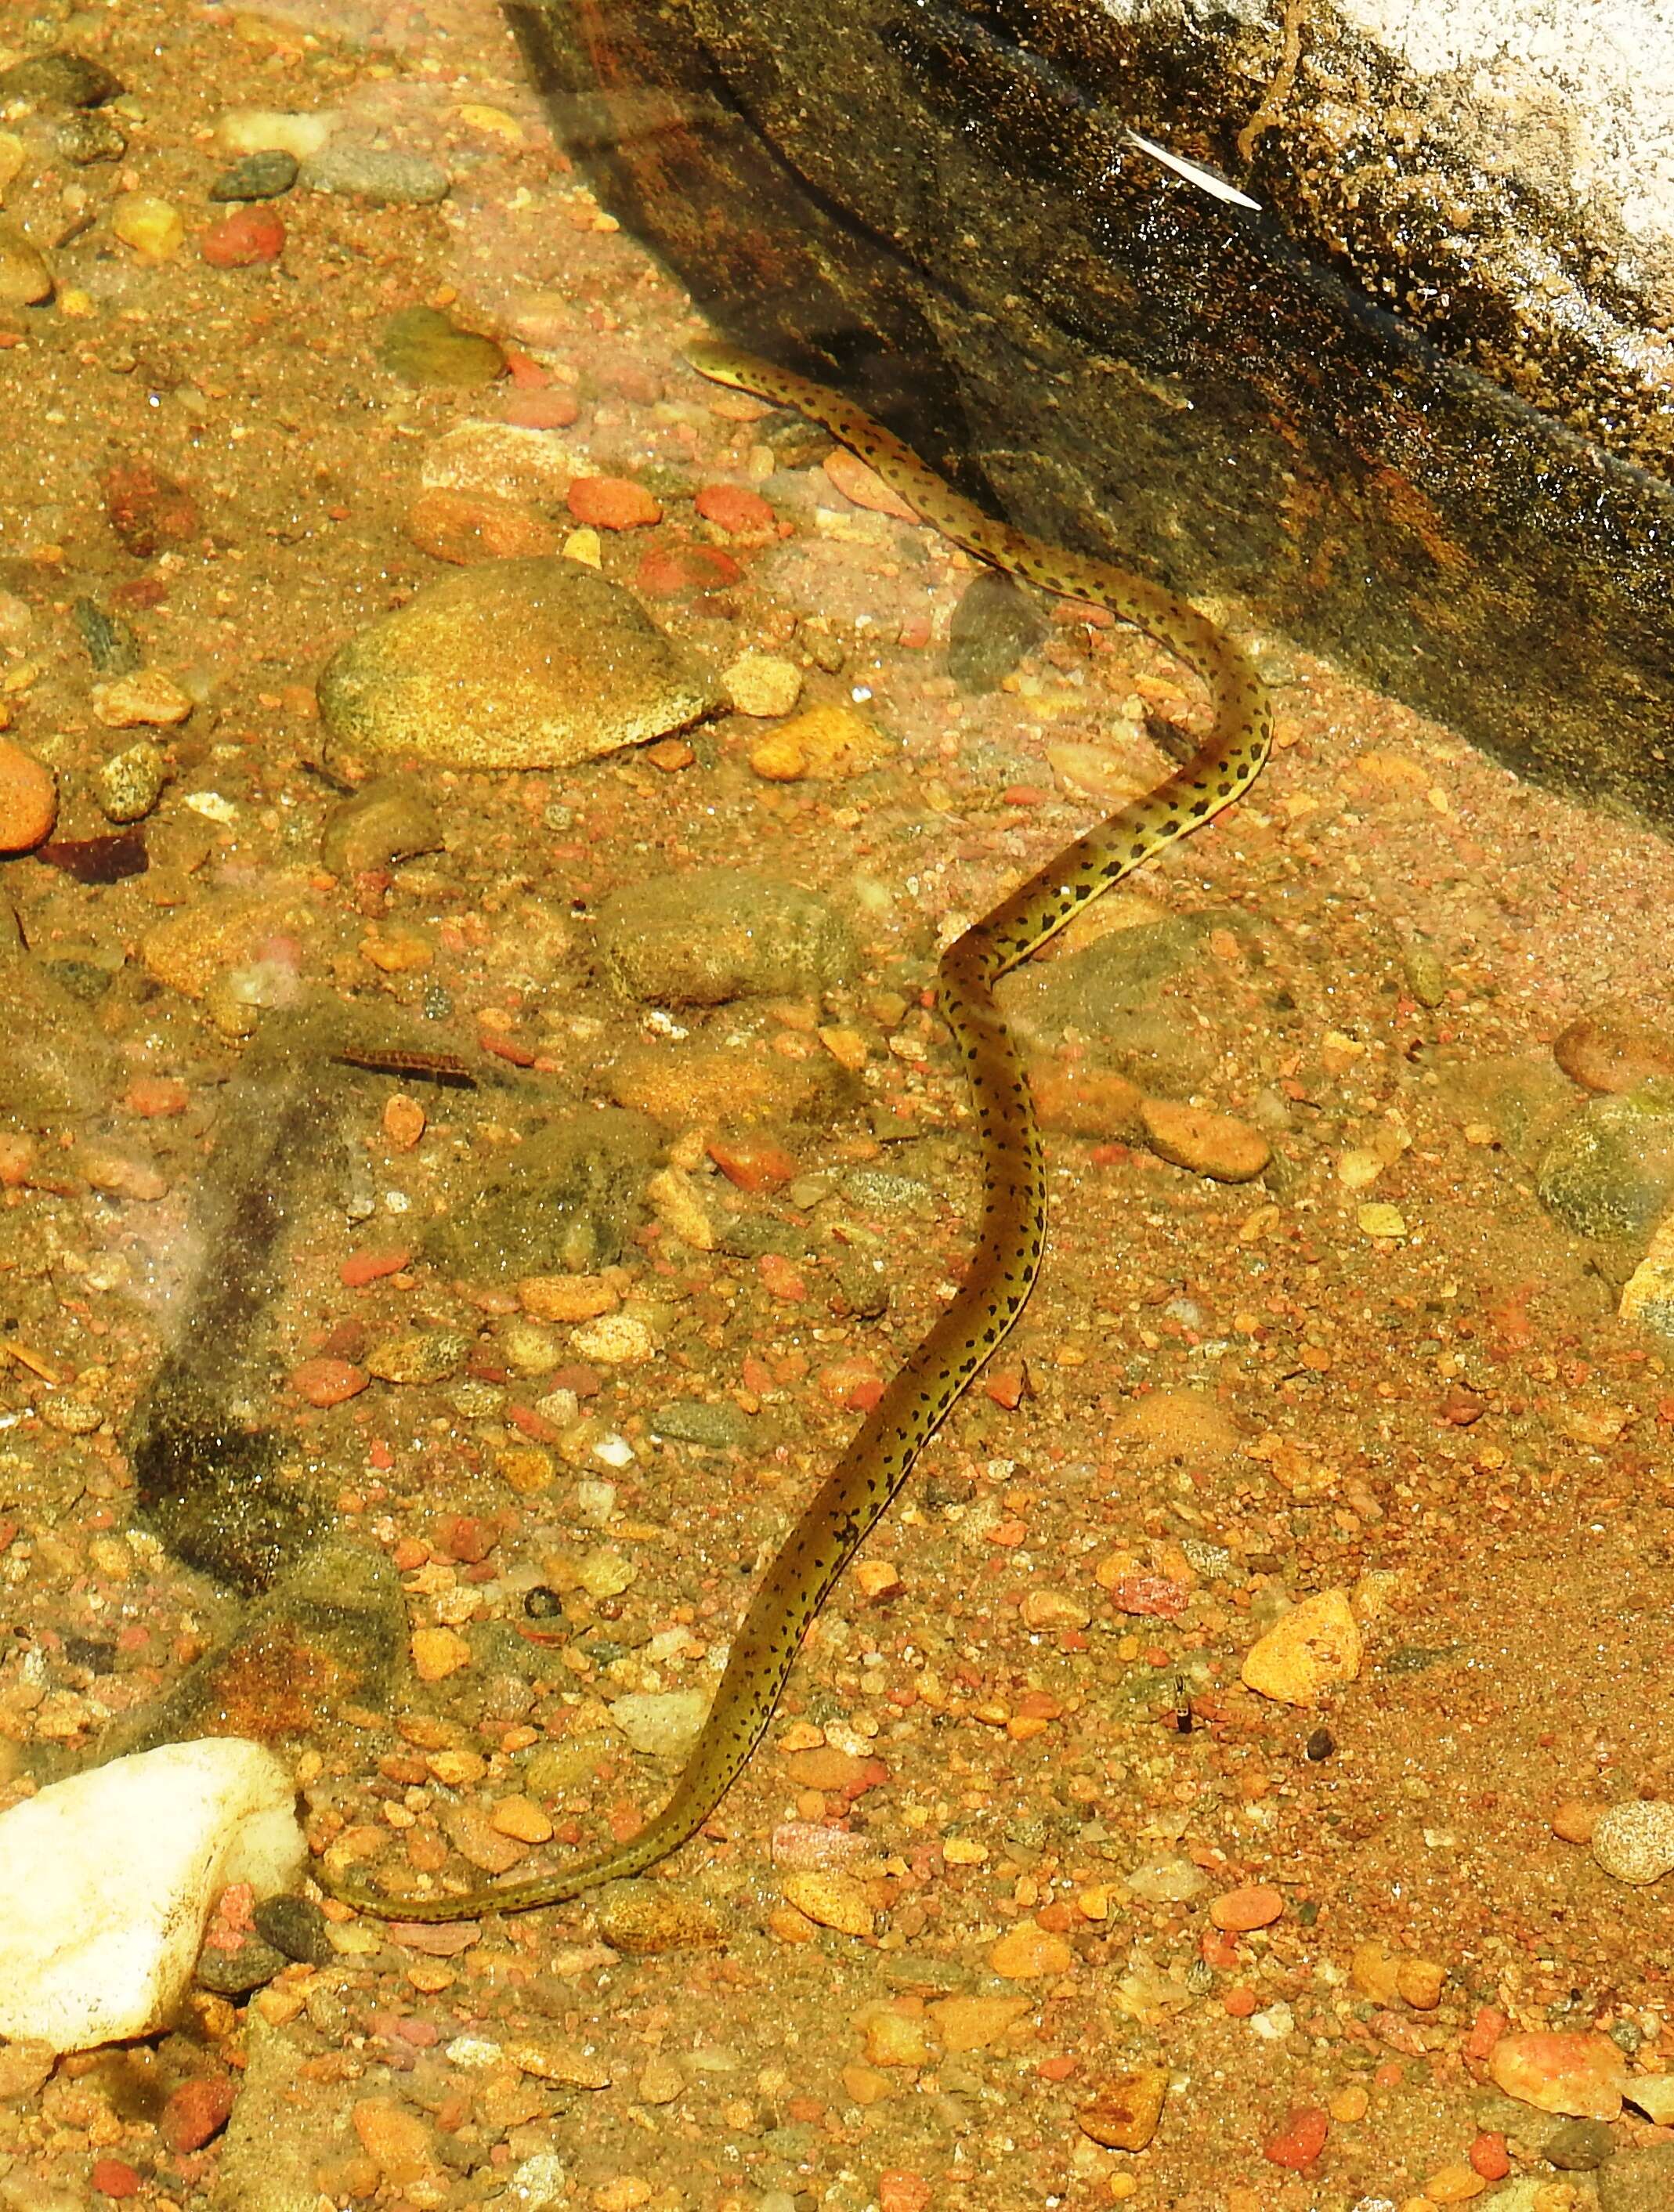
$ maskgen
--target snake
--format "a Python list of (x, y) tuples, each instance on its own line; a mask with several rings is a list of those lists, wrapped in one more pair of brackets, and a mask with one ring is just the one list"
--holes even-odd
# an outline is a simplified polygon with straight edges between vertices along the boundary
[(1193, 669), (1212, 696), (1213, 728), (1199, 751), (1164, 781), (1061, 850), (1023, 884), (951, 942), (939, 959), (936, 1002), (961, 1057), (978, 1132), (984, 1194), (974, 1255), (957, 1294), (896, 1374), (766, 1568), (736, 1634), (710, 1707), (667, 1802), (633, 1837), (549, 1873), (460, 1893), (393, 1899), (340, 1872), (322, 1873), (323, 1886), (360, 1910), (412, 1922), (448, 1921), (558, 1905), (608, 1881), (642, 1874), (685, 1844), (714, 1813), (766, 1731), (807, 1632), (858, 1548), (901, 1490), (924, 1447), (1019, 1321), (1042, 1267), (1047, 1230), (1046, 1163), (1022, 1061), (994, 999), (994, 987), (1113, 885), (1238, 799), (1258, 777), (1270, 750), (1273, 724), (1266, 690), (1249, 657), (1202, 612), (1157, 583), (1085, 553), (1057, 548), (995, 518), (953, 488), (897, 435), (837, 391), (722, 343), (704, 341), (686, 350), (688, 364), (705, 378), (803, 415), (862, 459), (928, 526), (977, 560), (1060, 597), (1102, 607), (1145, 632)]

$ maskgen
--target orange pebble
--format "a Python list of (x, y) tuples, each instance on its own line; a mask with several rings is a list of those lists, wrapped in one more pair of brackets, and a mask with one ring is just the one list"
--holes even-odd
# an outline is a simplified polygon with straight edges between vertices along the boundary
[(1284, 1899), (1275, 1889), (1262, 1885), (1246, 1885), (1216, 1896), (1208, 1908), (1211, 1923), (1221, 1930), (1242, 1933), (1264, 1928), (1278, 1919), (1284, 1911)]

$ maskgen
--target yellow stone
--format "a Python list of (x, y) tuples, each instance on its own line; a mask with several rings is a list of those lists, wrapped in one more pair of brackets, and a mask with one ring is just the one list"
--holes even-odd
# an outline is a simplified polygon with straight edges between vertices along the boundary
[(1032, 2008), (1029, 1999), (1021, 1996), (955, 1996), (933, 2002), (928, 2011), (943, 2046), (951, 2054), (989, 2047)]
[(1353, 2124), (1364, 2118), (1369, 2107), (1369, 2094), (1363, 2084), (1352, 2084), (1336, 2093), (1329, 2100), (1327, 2109), (1332, 2119), (1341, 2124)]
[(800, 670), (788, 659), (748, 651), (729, 664), (721, 672), (721, 681), (734, 711), (758, 718), (772, 718), (788, 714), (794, 708), (801, 692), (803, 678)]
[(1080, 2109), (1076, 2118), (1083, 2134), (1106, 2148), (1133, 2152), (1144, 2148), (1154, 2136), (1167, 2092), (1169, 2078), (1166, 2068), (1143, 2065), (1111, 2076), (1099, 2084), (1093, 2100)]
[(1417, 2009), (1431, 2010), (1439, 2003), (1446, 1977), (1446, 1969), (1439, 1963), (1421, 1958), (1403, 1959), (1397, 1968), (1396, 1984), (1398, 1994), (1409, 2005)]
[(1375, 1239), (1394, 1240), (1403, 1237), (1408, 1233), (1405, 1218), (1397, 1206), (1385, 1202), (1371, 1202), (1359, 1206), (1356, 1214), (1357, 1223), (1363, 1233)]
[(509, 1488), (520, 1496), (533, 1495), (549, 1487), (552, 1482), (554, 1464), (551, 1454), (540, 1446), (528, 1445), (502, 1449), (496, 1455), (496, 1469)]
[(486, 1770), (486, 1760), (481, 1754), (465, 1747), (442, 1748), (426, 1758), (427, 1769), (435, 1779), (448, 1789), (458, 1790), (470, 1787), (481, 1779)]
[(539, 1845), (551, 1840), (554, 1826), (539, 1804), (526, 1796), (512, 1795), (496, 1802), (490, 1815), (490, 1824), (501, 1832), (524, 1843)]
[(194, 701), (164, 670), (143, 667), (126, 676), (93, 686), (89, 696), (94, 716), (104, 727), (176, 726), (189, 718), (193, 709)]
[(1064, 1973), (1074, 1963), (1074, 1949), (1063, 1936), (1043, 1929), (1032, 1919), (1023, 1921), (997, 1941), (988, 1955), (991, 1970), (1006, 1980), (1019, 1980)]
[(816, 1869), (788, 1874), (781, 1887), (786, 1901), (816, 1923), (856, 1938), (869, 1938), (874, 1932), (874, 1916), (862, 1885), (854, 1876), (838, 1872)]
[(861, 2024), (865, 2040), (865, 2057), (870, 2064), (880, 2067), (920, 2067), (933, 2063), (937, 2054), (928, 2039), (926, 2019), (920, 2014), (898, 2012), (891, 2003), (867, 2008)]
[(411, 1637), (411, 1652), (413, 1668), (421, 1681), (435, 1683), (471, 1664), (471, 1645), (454, 1629), (437, 1626), (416, 1629)]
[(575, 1324), (608, 1314), (620, 1303), (615, 1287), (605, 1277), (589, 1275), (527, 1277), (517, 1283), (518, 1298), (525, 1311), (539, 1319)]
[(186, 240), (185, 223), (179, 210), (166, 199), (143, 191), (120, 194), (113, 204), (113, 227), (117, 238), (145, 263), (160, 264), (173, 258)]
[(1346, 1589), (1336, 1588), (1303, 1600), (1291, 1608), (1245, 1652), (1240, 1673), (1245, 1686), (1275, 1701), (1296, 1706), (1312, 1706), (1328, 1687), (1358, 1678), (1362, 1661), (1362, 1644)]
[(821, 706), (794, 717), (758, 744), (750, 755), (752, 769), (767, 780), (792, 781), (802, 776), (836, 780), (856, 776), (894, 757), (895, 749), (889, 740), (862, 718), (839, 706)]
[(580, 1358), (603, 1365), (624, 1365), (638, 1364), (652, 1357), (656, 1350), (655, 1340), (648, 1324), (634, 1315), (619, 1313), (605, 1316), (577, 1328), (572, 1339), (572, 1347)]
[(655, 1174), (647, 1184), (647, 1195), (654, 1213), (662, 1226), (695, 1250), (713, 1250), (716, 1241), (715, 1227), (697, 1182), (685, 1170), (672, 1164)]
[(1460, 2161), (1450, 2163), (1426, 2179), (1423, 2194), (1434, 2205), (1446, 2205), (1464, 2203), (1479, 2196), (1488, 2185), (1485, 2179), (1467, 2164)]

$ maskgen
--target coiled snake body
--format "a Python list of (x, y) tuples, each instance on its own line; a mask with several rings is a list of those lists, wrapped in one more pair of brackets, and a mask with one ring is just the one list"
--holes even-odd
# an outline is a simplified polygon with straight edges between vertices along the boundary
[(1052, 592), (1101, 605), (1172, 650), (1203, 678), (1214, 701), (1214, 731), (1198, 755), (1149, 793), (1074, 842), (948, 947), (939, 963), (939, 1006), (958, 1043), (977, 1112), (985, 1188), (977, 1252), (958, 1296), (900, 1370), (771, 1562), (748, 1608), (706, 1721), (668, 1802), (633, 1838), (550, 1874), (460, 1894), (396, 1900), (338, 1876), (326, 1884), (348, 1903), (384, 1915), (429, 1923), (556, 1905), (607, 1881), (642, 1873), (689, 1838), (709, 1816), (746, 1764), (770, 1719), (806, 1632), (856, 1550), (905, 1481), (921, 1450), (1020, 1317), (1041, 1266), (1048, 1202), (1044, 1156), (1021, 1064), (994, 1002), (992, 987), (1116, 882), (1240, 797), (1261, 771), (1270, 745), (1270, 714), (1263, 687), (1245, 655), (1202, 615), (1162, 588), (1096, 559), (1055, 549), (988, 516), (947, 485), (889, 431), (833, 391), (720, 344), (691, 348), (689, 362), (704, 376), (804, 413), (862, 458), (933, 526), (975, 556)]

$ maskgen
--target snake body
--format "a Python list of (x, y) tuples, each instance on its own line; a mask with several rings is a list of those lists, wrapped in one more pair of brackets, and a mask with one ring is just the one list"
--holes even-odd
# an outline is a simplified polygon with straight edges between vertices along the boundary
[(1198, 755), (1153, 790), (1071, 844), (948, 947), (940, 961), (938, 1002), (963, 1059), (979, 1128), (985, 1191), (976, 1253), (962, 1289), (893, 1379), (774, 1558), (747, 1608), (709, 1712), (668, 1802), (633, 1838), (547, 1875), (460, 1894), (393, 1900), (338, 1876), (327, 1885), (359, 1908), (416, 1921), (442, 1921), (557, 1905), (609, 1880), (641, 1874), (686, 1841), (710, 1814), (744, 1766), (769, 1723), (806, 1632), (861, 1542), (901, 1489), (923, 1447), (1020, 1318), (1041, 1266), (1048, 1211), (1044, 1158), (1022, 1066), (994, 1001), (993, 986), (1118, 880), (1236, 800), (1258, 776), (1270, 746), (1270, 715), (1264, 689), (1246, 657), (1205, 616), (1160, 586), (1097, 559), (1053, 548), (988, 515), (948, 485), (892, 434), (834, 391), (722, 345), (700, 343), (686, 357), (702, 375), (803, 413), (859, 455), (930, 525), (974, 556), (1055, 593), (1095, 603), (1141, 628), (1188, 663), (1208, 686), (1214, 704), (1214, 731)]

